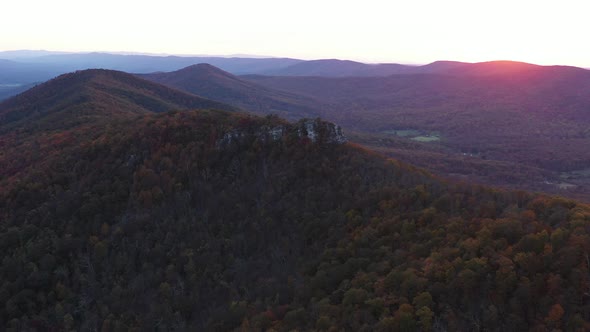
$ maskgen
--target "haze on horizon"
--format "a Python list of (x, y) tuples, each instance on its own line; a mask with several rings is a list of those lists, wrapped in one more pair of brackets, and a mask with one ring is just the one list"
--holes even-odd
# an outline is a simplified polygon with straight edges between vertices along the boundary
[(237, 1), (225, 0), (207, 1), (171, 0), (166, 2), (147, 0), (114, 1), (62, 0), (47, 1), (23, 0), (3, 4), (4, 17), (0, 22), (0, 29), (5, 32), (0, 37), (0, 51), (27, 49), (43, 49), (57, 51), (88, 52), (94, 51), (181, 54), (252, 54), (306, 59), (337, 58), (369, 62), (427, 63), (438, 60), (451, 60), (473, 62), (496, 60), (512, 60), (548, 65), (554, 64), (590, 67), (590, 45), (584, 40), (590, 4), (580, 0), (550, 1), (509, 1), (425, 0), (396, 2), (369, 0), (362, 2), (325, 0), (320, 2), (308, 0), (281, 2), (267, 0)]

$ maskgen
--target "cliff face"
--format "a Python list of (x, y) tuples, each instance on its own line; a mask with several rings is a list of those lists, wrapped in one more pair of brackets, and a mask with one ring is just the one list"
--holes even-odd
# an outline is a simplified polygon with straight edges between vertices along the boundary
[(347, 142), (346, 138), (343, 134), (341, 127), (332, 123), (322, 121), (318, 119), (313, 120), (309, 119), (303, 119), (296, 124), (299, 137), (307, 136), (312, 142), (321, 142), (331, 144), (343, 144)]
[(294, 124), (281, 125), (273, 127), (263, 127), (254, 132), (248, 132), (237, 129), (232, 130), (224, 134), (224, 136), (215, 143), (218, 148), (223, 148), (233, 143), (237, 143), (241, 142), (247, 138), (252, 136), (264, 142), (271, 142), (280, 140), (287, 135), (294, 134), (301, 138), (307, 137), (311, 142), (321, 144), (343, 144), (347, 142), (347, 138), (344, 135), (341, 127), (332, 123), (323, 121), (319, 119), (304, 119)]

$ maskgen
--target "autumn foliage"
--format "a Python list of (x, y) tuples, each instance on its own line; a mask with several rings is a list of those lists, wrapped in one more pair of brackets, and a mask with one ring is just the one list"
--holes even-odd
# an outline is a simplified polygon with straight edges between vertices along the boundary
[[(0, 324), (7, 330), (186, 330), (447, 331), (589, 330), (590, 326), (590, 207), (567, 199), (446, 182), (421, 170), (352, 145), (330, 143), (326, 122), (314, 120), (315, 140), (303, 134), (303, 122), (290, 124), (273, 116), (262, 118), (239, 113), (199, 110), (101, 117), (90, 119), (69, 118), (61, 122), (20, 127), (23, 131), (0, 130), (3, 167), (0, 179)], [(270, 135), (279, 127), (283, 130), (277, 139)]]

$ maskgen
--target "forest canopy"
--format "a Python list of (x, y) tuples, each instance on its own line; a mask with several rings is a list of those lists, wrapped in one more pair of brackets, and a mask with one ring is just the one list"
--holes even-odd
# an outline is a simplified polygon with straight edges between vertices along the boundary
[[(53, 138), (38, 148), (53, 148), (43, 164), (18, 173), (18, 180), (3, 175), (0, 202), (2, 260), (0, 294), (2, 324), (10, 330), (33, 329), (52, 330), (202, 329), (216, 331), (237, 329), (312, 330), (520, 330), (533, 328), (579, 330), (588, 329), (589, 245), (590, 207), (564, 199), (448, 183), (419, 170), (352, 145), (334, 143), (332, 125), (318, 120), (289, 124), (275, 117), (262, 118), (218, 111), (193, 111), (143, 115), (93, 124), (92, 131), (75, 132), (77, 144), (60, 145), (55, 133), (34, 135), (27, 139)], [(279, 128), (285, 130), (276, 141), (270, 133)], [(305, 128), (313, 128), (318, 138), (311, 140)]]

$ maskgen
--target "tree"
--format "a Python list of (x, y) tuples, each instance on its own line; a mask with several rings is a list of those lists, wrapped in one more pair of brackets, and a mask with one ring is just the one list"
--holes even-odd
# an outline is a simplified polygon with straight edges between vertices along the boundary
[(565, 312), (561, 305), (558, 303), (552, 306), (549, 311), (545, 319), (546, 323), (551, 327), (555, 328), (559, 328), (561, 324), (561, 320)]
[(432, 327), (433, 320), (434, 314), (428, 307), (424, 306), (422, 307), (416, 311), (416, 316), (418, 317), (418, 321), (419, 325), (423, 331), (431, 331)]

